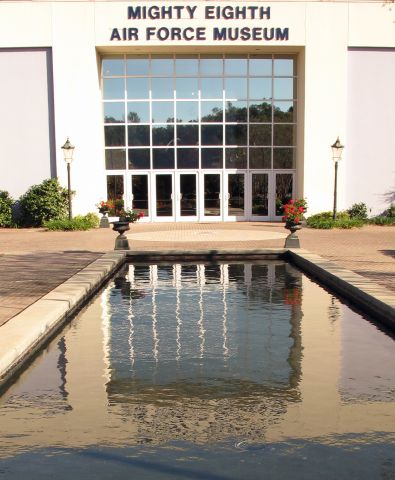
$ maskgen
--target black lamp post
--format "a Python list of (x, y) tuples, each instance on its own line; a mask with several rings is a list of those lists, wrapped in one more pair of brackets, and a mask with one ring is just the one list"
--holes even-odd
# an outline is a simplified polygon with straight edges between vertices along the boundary
[(61, 147), (63, 151), (64, 155), (64, 159), (67, 165), (68, 183), (68, 198), (69, 216), (69, 220), (73, 219), (72, 218), (72, 209), (71, 192), (70, 171), (70, 166), (73, 159), (74, 146), (70, 143), (69, 138), (68, 137), (65, 143), (62, 147)]
[(331, 144), (332, 152), (332, 156), (335, 166), (334, 188), (334, 194), (333, 215), (333, 220), (337, 219), (336, 218), (337, 204), (337, 179), (338, 163), (341, 159), (341, 157), (344, 147), (341, 143), (338, 136), (336, 141), (332, 146)]

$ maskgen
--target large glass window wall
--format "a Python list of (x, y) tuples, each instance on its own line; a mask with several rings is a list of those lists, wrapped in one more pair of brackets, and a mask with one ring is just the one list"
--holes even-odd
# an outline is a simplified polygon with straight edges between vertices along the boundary
[(106, 168), (109, 175), (116, 170), (207, 169), (291, 170), (295, 168), (296, 128), (296, 62), (293, 55), (145, 55), (103, 56), (102, 63), (102, 79), (105, 151)]

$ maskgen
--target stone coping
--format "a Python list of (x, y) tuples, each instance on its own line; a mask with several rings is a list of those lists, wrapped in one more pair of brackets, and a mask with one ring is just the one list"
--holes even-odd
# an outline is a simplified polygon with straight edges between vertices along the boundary
[(125, 252), (111, 252), (104, 255), (73, 276), (0, 327), (0, 386), (5, 385), (20, 368), (31, 359), (47, 340), (59, 330), (61, 326), (75, 314), (98, 290), (103, 284), (125, 261)]
[(395, 295), (391, 292), (360, 275), (345, 269), (317, 255), (302, 249), (267, 248), (258, 250), (254, 249), (189, 250), (143, 251), (144, 252), (120, 251), (107, 253), (76, 274), (19, 314), (0, 327), (0, 387), (5, 386), (13, 377), (60, 328), (67, 321), (74, 315), (127, 260), (136, 261), (180, 260), (185, 261), (198, 260), (269, 259), (288, 259), (297, 266), (364, 310), (373, 315), (390, 329), (395, 331)]

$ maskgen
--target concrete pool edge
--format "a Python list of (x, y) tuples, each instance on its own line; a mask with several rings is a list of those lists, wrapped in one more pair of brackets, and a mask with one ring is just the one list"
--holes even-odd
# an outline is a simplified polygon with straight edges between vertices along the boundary
[(225, 260), (276, 259), (287, 259), (306, 273), (312, 276), (368, 313), (372, 314), (386, 326), (395, 332), (395, 294), (364, 277), (338, 266), (334, 263), (306, 250), (300, 249), (269, 248), (242, 250), (238, 249), (200, 250), (183, 251), (177, 250), (135, 252), (131, 251), (122, 251), (106, 253), (0, 327), (0, 388), (6, 385), (23, 366), (40, 350), (41, 346), (77, 312), (126, 261), (153, 261), (162, 260), (177, 261), (206, 260), (210, 261)]
[(321, 283), (325, 285), (351, 302), (365, 312), (371, 315), (395, 333), (395, 296), (391, 291), (363, 276), (339, 266), (335, 263), (320, 256), (303, 249), (289, 249), (286, 254), (285, 257), (302, 270), (317, 279)]
[(41, 348), (76, 312), (86, 304), (89, 300), (125, 261), (125, 252), (109, 252), (97, 259), (24, 310), (0, 327), (0, 388), (4, 387), (13, 377)]

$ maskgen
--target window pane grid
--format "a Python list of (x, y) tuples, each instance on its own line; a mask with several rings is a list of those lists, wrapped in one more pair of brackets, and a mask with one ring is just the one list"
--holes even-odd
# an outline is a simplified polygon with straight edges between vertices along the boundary
[[(171, 168), (177, 168), (179, 149), (181, 162), (187, 168), (209, 168), (294, 169), (296, 145), (296, 59), (291, 55), (118, 55), (102, 57), (103, 120), (105, 133), (106, 169), (115, 169), (124, 164), (126, 169), (135, 168), (133, 158), (145, 165), (149, 153), (151, 169), (158, 166), (161, 158)], [(187, 158), (188, 152), (194, 157), (190, 162)], [(222, 162), (217, 157), (222, 150)], [(214, 166), (210, 167), (210, 154)]]

